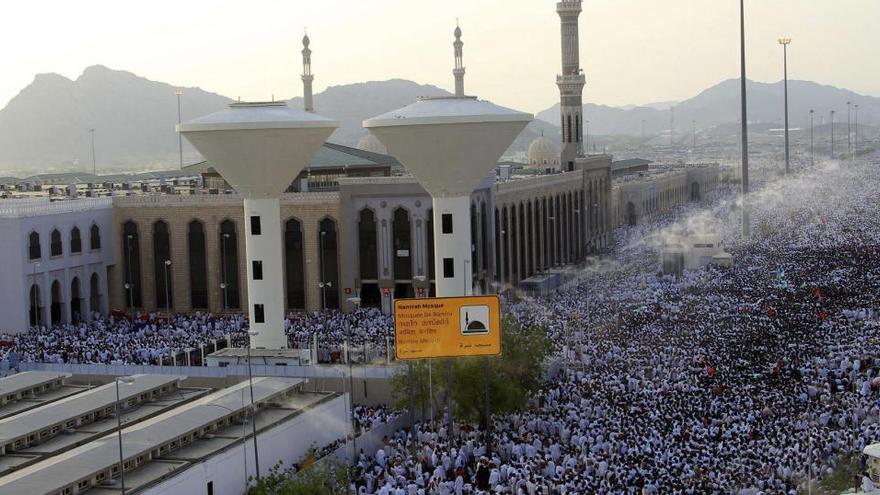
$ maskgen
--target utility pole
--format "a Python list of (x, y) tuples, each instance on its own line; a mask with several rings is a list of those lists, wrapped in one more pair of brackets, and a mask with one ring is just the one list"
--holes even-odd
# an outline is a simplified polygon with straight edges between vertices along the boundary
[(831, 123), (831, 159), (835, 159), (834, 148), (834, 122), (835, 110), (831, 110), (830, 114), (831, 120), (830, 125)]
[(859, 139), (858, 116), (859, 104), (854, 105), (855, 110), (854, 115), (854, 130), (855, 134), (853, 155), (858, 156)]
[(785, 172), (787, 176), (790, 172), (789, 134), (789, 124), (788, 101), (787, 70), (787, 46), (791, 43), (791, 38), (781, 38), (777, 41), (783, 46), (784, 56), (784, 89), (785, 111)]
[(851, 113), (852, 105), (850, 101), (847, 101), (847, 153), (851, 160), (852, 156), (851, 133)]
[[(175, 93), (177, 101), (178, 126), (181, 122), (181, 97), (183, 94), (182, 90), (176, 90)], [(179, 166), (182, 171), (183, 166), (182, 147), (182, 133), (178, 133), (179, 149)]]
[(810, 151), (811, 167), (814, 166), (814, 110), (811, 108), (809, 112), (810, 116)]
[(744, 16), (744, 0), (740, 0), (740, 40), (741, 62), (741, 124), (742, 156), (742, 175), (741, 179), (742, 191), (742, 216), (743, 238), (750, 238), (750, 224), (748, 204), (749, 183), (748, 182), (748, 131), (747, 108), (746, 77), (746, 68)]

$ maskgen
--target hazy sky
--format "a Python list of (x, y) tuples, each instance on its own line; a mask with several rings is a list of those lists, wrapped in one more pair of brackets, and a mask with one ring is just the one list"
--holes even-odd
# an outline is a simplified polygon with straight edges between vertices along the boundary
[[(560, 67), (559, 26), (554, 0), (212, 0), (152, 0), (146, 3), (112, 0), (34, 0), (3, 2), (3, 20), (0, 37), (0, 108), (40, 72), (56, 72), (75, 79), (87, 65), (100, 64), (180, 86), (196, 86), (228, 96), (254, 100), (301, 95), (301, 38), (306, 25), (312, 41), (316, 93), (331, 85), (399, 77), (452, 89), (452, 31), (458, 16), (463, 32), (467, 93), (527, 111), (540, 111), (559, 100), (554, 78)], [(616, 105), (685, 99), (722, 80), (738, 76), (738, 0), (585, 0), (580, 24), (581, 62), (587, 77), (585, 101)], [(781, 80), (782, 52), (776, 41), (781, 35), (794, 38), (789, 51), (789, 77), (844, 87), (866, 94), (880, 95), (880, 28), (880, 0), (747, 0), (748, 77), (761, 81)]]

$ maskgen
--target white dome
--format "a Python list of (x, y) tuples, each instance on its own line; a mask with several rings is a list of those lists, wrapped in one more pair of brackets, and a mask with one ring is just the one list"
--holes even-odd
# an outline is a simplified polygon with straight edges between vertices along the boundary
[(356, 148), (366, 151), (381, 154), (387, 154), (387, 147), (373, 134), (369, 132), (358, 141)]
[(528, 152), (528, 161), (530, 166), (545, 168), (549, 166), (555, 167), (559, 165), (559, 152), (553, 142), (542, 135), (536, 139), (529, 145)]

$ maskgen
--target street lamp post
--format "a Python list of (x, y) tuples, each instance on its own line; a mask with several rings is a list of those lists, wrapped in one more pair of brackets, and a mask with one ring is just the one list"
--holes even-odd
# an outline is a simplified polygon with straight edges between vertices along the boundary
[(854, 142), (853, 155), (858, 157), (859, 137), (858, 117), (859, 105), (855, 103), (854, 108), (854, 135), (855, 133)]
[(642, 146), (646, 146), (646, 120), (642, 118)]
[(325, 280), (325, 267), (326, 261), (324, 255), (324, 239), (327, 232), (322, 230), (319, 237), (320, 251), (320, 262), (321, 280), (319, 284), (319, 288), (321, 289), (322, 305), (322, 310), (327, 310), (326, 299), (326, 288), (328, 284)]
[(851, 160), (852, 158), (851, 130), (851, 115), (852, 105), (851, 101), (846, 101), (847, 109), (847, 154)]
[(811, 168), (814, 164), (814, 111), (812, 108), (809, 112), (810, 116), (810, 150)]
[(96, 175), (96, 165), (95, 142), (95, 128), (89, 129), (90, 134), (91, 146), (91, 150), (93, 169), (93, 175)]
[[(351, 333), (351, 322), (347, 319), (347, 344), (346, 348), (347, 352), (346, 360), (348, 364), (349, 372), (349, 403), (350, 419), (352, 446), (353, 460), (357, 464), (358, 456), (356, 442), (356, 437), (357, 433), (354, 428), (354, 417), (353, 388), (354, 384), (353, 377), (353, 365), (351, 355), (352, 340)], [(357, 297), (348, 298), (348, 302), (354, 305), (356, 312), (359, 308), (361, 301), (361, 297)]]
[(170, 314), (170, 309), (169, 286), (169, 270), (172, 263), (170, 259), (169, 260), (165, 260), (164, 265), (164, 274), (165, 278), (164, 283), (165, 287), (166, 309), (166, 313)]
[(831, 136), (830, 134), (831, 142), (831, 159), (835, 159), (834, 148), (834, 122), (835, 110), (831, 110), (830, 114), (831, 122), (830, 121), (831, 127)]
[(747, 239), (750, 235), (750, 225), (748, 201), (749, 188), (748, 171), (748, 122), (747, 117), (746, 66), (745, 39), (744, 0), (740, 0), (740, 30), (741, 74), (740, 82), (741, 96), (741, 110), (742, 174), (741, 180), (742, 190), (742, 217), (743, 237)]
[[(246, 444), (246, 432), (245, 428), (246, 418), (241, 422), (241, 438), (243, 450), (243, 461), (244, 475), (245, 493), (247, 493), (248, 486), (246, 452), (247, 451)], [(218, 404), (210, 403), (204, 405), (207, 407), (218, 407), (226, 410), (235, 415), (235, 411), (225, 406)], [(245, 407), (244, 396), (244, 391), (242, 388), (241, 394), (242, 411)]]
[(127, 234), (126, 239), (128, 258), (127, 267), (128, 283), (125, 284), (125, 288), (128, 290), (129, 300), (129, 307), (132, 314), (134, 313), (133, 294), (133, 290), (134, 286), (132, 276), (132, 248), (131, 243), (133, 239), (133, 234)]
[(696, 152), (696, 120), (692, 120), (693, 141), (693, 143), (692, 147), (694, 152)]
[(222, 278), (221, 289), (223, 290), (223, 294), (224, 306), (223, 305), (224, 313), (228, 308), (228, 294), (227, 271), (227, 255), (226, 242), (230, 237), (230, 233), (222, 233)]
[[(183, 94), (183, 90), (176, 90), (175, 94), (177, 98), (177, 107), (178, 125), (182, 124), (181, 123), (181, 97)], [(182, 145), (182, 134), (178, 133), (179, 149), (179, 164), (181, 170), (183, 168)]]
[(247, 361), (248, 377), (250, 393), (250, 406), (254, 451), (256, 478), (258, 482), (261, 478), (259, 466), (258, 448), (256, 424), (255, 414), (256, 410), (254, 399), (253, 382), (253, 378), (251, 364), (251, 346), (250, 337), (255, 337), (260, 333), (253, 331), (247, 331), (249, 338), (246, 348), (247, 352)]
[(116, 397), (115, 409), (115, 413), (117, 421), (118, 452), (119, 456), (119, 467), (121, 487), (121, 495), (125, 494), (124, 461), (121, 421), (121, 405), (119, 387), (120, 381), (128, 385), (134, 384), (134, 379), (131, 377), (121, 376), (123, 377), (114, 377)]
[(789, 137), (789, 125), (788, 102), (787, 68), (787, 47), (791, 42), (791, 38), (781, 38), (777, 41), (783, 46), (784, 58), (784, 89), (785, 111), (785, 170), (786, 176), (790, 171)]

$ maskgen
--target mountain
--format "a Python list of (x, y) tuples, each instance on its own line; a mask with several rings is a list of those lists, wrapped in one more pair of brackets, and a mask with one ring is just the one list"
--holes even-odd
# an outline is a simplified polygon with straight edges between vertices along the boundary
[[(57, 74), (40, 74), (0, 112), (0, 170), (23, 176), (39, 172), (91, 171), (91, 142), (89, 129), (94, 129), (96, 160), (99, 173), (176, 167), (178, 159), (178, 137), (174, 130), (177, 119), (177, 87), (101, 66), (91, 66), (73, 81)], [(419, 96), (440, 96), (450, 94), (441, 88), (399, 79), (327, 87), (314, 97), (317, 112), (342, 122), (330, 141), (353, 146), (367, 133), (361, 126), (362, 120), (410, 104)], [(880, 118), (880, 99), (806, 81), (789, 81), (791, 127), (804, 126), (810, 108), (816, 108), (816, 125), (827, 122), (830, 109), (837, 109), (836, 122), (846, 122), (846, 100), (860, 105), (860, 123), (876, 124)], [(678, 132), (688, 132), (695, 119), (699, 128), (732, 129), (739, 118), (739, 80), (727, 80), (675, 105), (675, 127)], [(658, 102), (649, 107), (624, 108), (590, 104), (584, 105), (585, 130), (592, 134), (640, 134), (644, 119), (646, 132), (654, 134), (669, 130), (671, 112), (663, 107), (673, 102)], [(765, 127), (779, 127), (782, 120), (782, 85), (749, 82), (750, 121)], [(198, 88), (182, 88), (181, 111), (184, 121), (223, 109), (232, 99)], [(542, 134), (554, 141), (559, 141), (558, 105), (539, 114), (508, 149), (507, 155), (524, 152), (532, 140)], [(201, 158), (184, 140), (184, 162), (191, 163)], [(291, 107), (302, 108), (301, 97), (289, 100)]]
[[(182, 89), (181, 112), (184, 119), (211, 113), (225, 107), (231, 99), (195, 88), (181, 88), (101, 66), (89, 67), (74, 81), (56, 74), (40, 74), (0, 111), (0, 169), (37, 170), (90, 170), (92, 162), (90, 129), (94, 129), (96, 163), (105, 171), (161, 163), (167, 168), (178, 161), (178, 138), (174, 128), (177, 121), (177, 100), (174, 94), (177, 89)], [(192, 157), (194, 153), (184, 142), (186, 155)]]
[[(847, 90), (806, 81), (789, 80), (789, 121), (791, 128), (803, 126), (809, 121), (809, 110), (814, 108), (816, 124), (830, 120), (830, 110), (836, 110), (835, 122), (846, 122), (847, 100), (858, 105), (860, 122), (875, 125), (880, 121), (880, 98), (862, 95)], [(738, 79), (730, 79), (703, 91), (699, 94), (673, 106), (676, 132), (689, 131), (694, 120), (699, 130), (726, 124), (738, 122), (740, 113), (740, 83)], [(585, 104), (583, 116), (590, 121), (590, 133), (601, 134), (641, 134), (644, 119), (646, 133), (668, 132), (671, 121), (671, 110), (659, 110), (655, 108), (637, 107), (629, 109), (592, 104)], [(783, 83), (764, 83), (747, 81), (749, 121), (756, 124), (771, 124), (781, 126), (784, 119), (784, 92)], [(558, 104), (536, 115), (541, 119), (553, 124), (559, 119)]]

